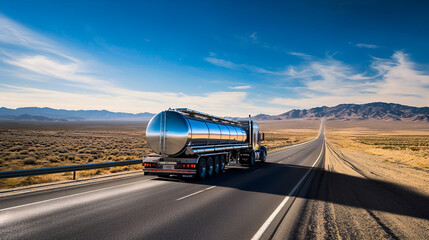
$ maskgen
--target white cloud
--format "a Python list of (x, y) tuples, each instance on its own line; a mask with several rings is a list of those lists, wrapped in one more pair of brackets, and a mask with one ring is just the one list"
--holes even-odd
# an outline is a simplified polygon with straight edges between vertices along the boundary
[[(31, 78), (41, 82), (46, 86), (49, 82), (62, 85), (75, 87), (67, 90), (48, 90), (38, 86), (34, 80), (29, 88), (0, 82), (0, 103), (6, 107), (44, 106), (56, 108), (75, 109), (105, 109), (113, 111), (136, 112), (150, 111), (157, 112), (170, 107), (187, 107), (222, 116), (243, 116), (260, 113), (279, 114), (291, 107), (303, 108), (344, 103), (362, 103), (374, 101), (394, 102), (418, 106), (429, 106), (429, 75), (417, 69), (417, 65), (404, 52), (398, 51), (389, 59), (373, 58), (370, 67), (377, 73), (372, 75), (357, 71), (355, 67), (329, 57), (321, 60), (303, 53), (288, 52), (305, 60), (305, 64), (287, 67), (283, 70), (273, 71), (252, 65), (240, 64), (218, 58), (212, 53), (204, 60), (218, 66), (236, 70), (244, 70), (283, 78), (286, 84), (292, 81), (301, 83), (301, 85), (285, 86), (290, 90), (294, 91), (297, 97), (285, 97), (258, 99), (250, 98), (245, 91), (219, 92), (192, 94), (173, 92), (139, 91), (118, 86), (114, 80), (104, 78), (94, 73), (97, 69), (82, 58), (76, 57), (68, 48), (60, 47), (53, 41), (5, 17), (0, 14), (0, 60), (7, 64), (8, 69), (0, 69), (0, 74), (9, 75), (14, 71), (14, 75), (24, 80)], [(238, 90), (251, 89), (247, 84), (238, 86), (230, 86), (229, 89)], [(13, 44), (14, 48), (7, 48)]]
[(279, 75), (283, 75), (285, 71), (278, 71), (280, 72), (272, 71), (263, 68), (251, 65), (243, 64), (237, 64), (233, 62), (226, 60), (212, 57), (208, 57), (203, 59), (208, 62), (209, 62), (214, 65), (234, 70), (245, 69), (246, 69), (253, 72), (266, 74)]
[[(211, 92), (192, 95), (178, 92), (165, 92), (143, 91), (129, 89), (116, 85), (114, 81), (97, 76), (94, 72), (93, 65), (88, 64), (80, 58), (66, 54), (70, 50), (59, 46), (53, 41), (5, 17), (0, 15), (0, 43), (17, 46), (13, 52), (8, 49), (0, 51), (0, 60), (13, 67), (14, 76), (24, 76), (23, 80), (33, 76), (43, 79), (44, 83), (50, 82), (66, 86), (74, 86), (65, 90), (50, 90), (37, 87), (24, 87), (15, 85), (0, 83), (0, 102), (2, 106), (15, 108), (20, 107), (33, 106), (72, 109), (105, 109), (113, 111), (130, 112), (141, 112), (145, 111), (156, 112), (172, 107), (187, 107), (214, 114), (225, 116), (246, 116), (250, 113), (255, 114), (262, 112), (281, 113), (281, 108), (256, 106), (256, 101), (247, 99), (247, 92)], [(224, 60), (213, 58), (206, 58), (207, 61), (224, 67), (235, 68), (240, 66)], [(7, 72), (0, 69), (0, 73), (10, 74), (11, 69)], [(32, 85), (37, 85), (35, 81), (32, 81)], [(81, 91), (82, 89), (91, 91)]]
[(237, 69), (241, 67), (241, 65), (236, 64), (230, 61), (225, 60), (217, 58), (211, 57), (206, 57), (208, 58), (204, 58), (204, 60), (214, 65), (231, 69)]
[(33, 106), (57, 108), (76, 110), (106, 109), (111, 111), (130, 112), (135, 113), (148, 111), (155, 113), (171, 107), (185, 107), (221, 116), (246, 116), (250, 113), (255, 114), (263, 112), (273, 114), (277, 114), (281, 112), (281, 108), (256, 106), (254, 102), (246, 100), (247, 94), (244, 92), (216, 92), (199, 95), (190, 95), (182, 93), (148, 92), (114, 89), (117, 93), (113, 94), (106, 91), (93, 94), (89, 94), (59, 91), (24, 87), (0, 84), (0, 101), (8, 107), (12, 108)]
[[(65, 53), (63, 50), (59, 50), (55, 43), (49, 39), (38, 33), (29, 29), (22, 25), (0, 14), (0, 43), (6, 44), (6, 45), (19, 47), (34, 51), (43, 52), (56, 55), (70, 60), (74, 60), (74, 58)], [(3, 50), (3, 54), (5, 53)]]
[(240, 86), (231, 86), (228, 88), (233, 89), (240, 90), (253, 88), (251, 86), (247, 85), (244, 85)]
[(378, 46), (373, 44), (358, 43), (354, 45), (359, 48), (366, 48), (373, 49), (378, 48)]
[(421, 71), (415, 70), (415, 63), (409, 60), (409, 56), (401, 51), (397, 51), (389, 60), (376, 59), (372, 66), (383, 73), (382, 79), (377, 86), (380, 94), (403, 96), (411, 96), (418, 97), (422, 100), (426, 100), (423, 104), (429, 105), (429, 75), (428, 75)]
[(257, 41), (258, 39), (256, 35), (258, 33), (254, 32), (249, 36), (253, 41)]
[(303, 53), (297, 52), (288, 52), (289, 56), (290, 55), (296, 56), (301, 58), (306, 59), (308, 60), (313, 58), (313, 56)]
[(304, 80), (304, 86), (295, 89), (301, 96), (296, 98), (273, 98), (270, 103), (292, 107), (306, 108), (324, 105), (332, 106), (342, 103), (364, 103), (378, 101), (389, 102), (393, 102), (415, 106), (429, 106), (429, 76), (423, 72), (416, 70), (416, 64), (410, 60), (408, 55), (400, 51), (396, 51), (393, 55), (391, 59), (386, 59), (374, 58), (371, 67), (378, 72), (373, 75), (368, 75), (364, 73), (359, 73), (351, 67), (337, 60), (329, 59), (318, 61), (312, 61), (300, 67), (290, 67), (289, 74), (291, 78)]
[(33, 72), (39, 74), (56, 78), (62, 79), (68, 81), (87, 85), (92, 86), (108, 85), (109, 82), (102, 80), (96, 78), (91, 76), (85, 75), (85, 72), (83, 70), (83, 66), (76, 62), (72, 62), (62, 63), (49, 58), (42, 55), (24, 56), (18, 57), (12, 57), (12, 59), (3, 59), (3, 61), (11, 65), (25, 69)]

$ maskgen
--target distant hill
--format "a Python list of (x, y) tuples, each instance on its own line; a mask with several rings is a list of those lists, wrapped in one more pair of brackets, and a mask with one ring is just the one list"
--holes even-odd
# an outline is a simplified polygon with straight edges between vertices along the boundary
[(326, 106), (300, 110), (295, 109), (279, 115), (270, 115), (260, 114), (254, 117), (255, 120), (272, 120), (295, 119), (319, 119), (324, 117), (328, 120), (366, 120), (370, 119), (385, 120), (395, 120), (399, 121), (401, 120), (424, 121), (429, 122), (429, 107), (414, 107), (391, 103), (375, 102), (374, 103), (362, 104), (342, 104), (332, 107), (326, 107)]
[(96, 120), (147, 120), (151, 118), (154, 114), (146, 112), (137, 114), (118, 112), (112, 112), (105, 110), (74, 110), (54, 109), (50, 108), (26, 107), (22, 108), (12, 109), (1, 107), (0, 110), (0, 119), (15, 120), (49, 121), (73, 121)]
[[(429, 122), (429, 107), (414, 107), (391, 103), (376, 102), (365, 104), (342, 104), (332, 107), (326, 106), (300, 110), (296, 109), (289, 111), (279, 115), (271, 115), (261, 114), (251, 117), (255, 120), (273, 120), (296, 119), (319, 119), (324, 117), (328, 120), (366, 120), (370, 119), (385, 120), (401, 120), (422, 121)], [(112, 112), (105, 110), (70, 110), (32, 107), (28, 107), (13, 109), (2, 107), (0, 109), (0, 120), (15, 120), (38, 121), (75, 121), (108, 120), (148, 120), (155, 114), (146, 112), (136, 114), (120, 112)], [(248, 118), (238, 118), (232, 117), (233, 120), (245, 120)]]

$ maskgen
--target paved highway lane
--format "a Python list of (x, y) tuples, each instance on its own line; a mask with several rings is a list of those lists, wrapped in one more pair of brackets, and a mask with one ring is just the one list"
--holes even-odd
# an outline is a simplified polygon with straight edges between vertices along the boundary
[(270, 237), (280, 222), (285, 212), (293, 201), (293, 194), (300, 189), (296, 186), (304, 181), (304, 177), (308, 176), (309, 170), (320, 166), (324, 157), (324, 130), (315, 141), (269, 153), (267, 164), (259, 164), (253, 168), (241, 167), (229, 167), (225, 173), (205, 181), (183, 181), (175, 179), (168, 179), (141, 175), (28, 193), (2, 197), (0, 203), (0, 232), (3, 239), (57, 239), (61, 238), (72, 239), (106, 238), (111, 239), (262, 239)]

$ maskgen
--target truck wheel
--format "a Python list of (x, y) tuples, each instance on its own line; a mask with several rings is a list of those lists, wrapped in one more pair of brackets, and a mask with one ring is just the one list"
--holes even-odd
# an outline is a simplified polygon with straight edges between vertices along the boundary
[(207, 175), (208, 177), (212, 176), (214, 172), (214, 168), (213, 159), (212, 157), (208, 157), (207, 160)]
[(197, 176), (200, 180), (204, 180), (207, 176), (207, 167), (206, 160), (204, 158), (200, 158), (199, 161), (198, 165)]
[(255, 162), (255, 152), (252, 150), (250, 153), (249, 159), (250, 157), (249, 161), (249, 165), (251, 166), (254, 166)]
[(220, 172), (223, 172), (225, 169), (226, 162), (225, 161), (225, 157), (226, 156), (222, 155), (220, 157)]
[(220, 157), (216, 156), (214, 158), (214, 174), (216, 175), (220, 173), (220, 163), (219, 158)]

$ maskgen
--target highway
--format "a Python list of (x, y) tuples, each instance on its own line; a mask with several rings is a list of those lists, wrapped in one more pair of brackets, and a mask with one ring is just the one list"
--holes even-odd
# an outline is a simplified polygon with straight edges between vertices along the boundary
[(2, 197), (0, 203), (0, 227), (1, 239), (253, 239), (266, 239), (271, 238), (280, 225), (301, 187), (317, 168), (323, 165), (325, 150), (324, 132), (322, 127), (319, 137), (313, 141), (279, 150), (270, 152), (266, 164), (258, 163), (255, 167), (231, 166), (224, 173), (204, 181), (186, 181), (148, 176), (142, 174), (100, 181), (42, 190)]

